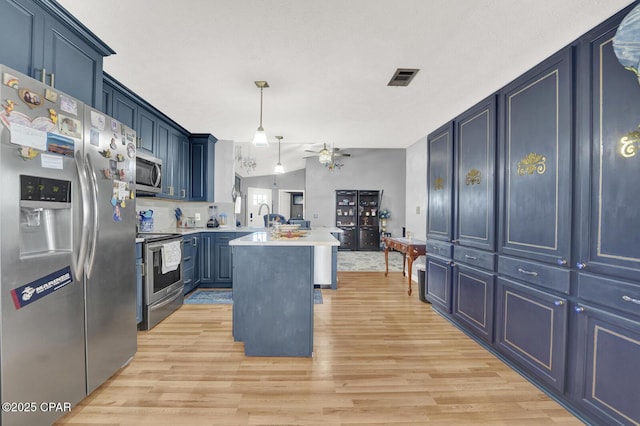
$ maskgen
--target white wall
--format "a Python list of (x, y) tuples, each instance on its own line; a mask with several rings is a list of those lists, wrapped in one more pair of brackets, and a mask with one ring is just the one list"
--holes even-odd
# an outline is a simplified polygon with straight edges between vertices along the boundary
[(406, 227), (406, 231), (413, 233), (415, 238), (426, 239), (427, 196), (426, 175), (427, 177), (427, 145), (426, 136), (406, 149), (406, 214), (405, 219)]
[(405, 149), (350, 149), (345, 151), (353, 156), (339, 159), (345, 165), (340, 169), (331, 171), (314, 158), (308, 159), (306, 163), (306, 190), (305, 194), (306, 208), (306, 219), (311, 220), (311, 226), (335, 226), (335, 191), (343, 189), (368, 190), (384, 190), (380, 209), (388, 209), (391, 213), (391, 218), (388, 222), (388, 230), (395, 236), (401, 236), (405, 220), (406, 178)]
[(215, 144), (215, 158), (214, 181), (214, 200), (219, 203), (222, 202), (232, 202), (232, 189), (235, 183), (235, 179), (234, 142), (227, 140), (218, 140)]

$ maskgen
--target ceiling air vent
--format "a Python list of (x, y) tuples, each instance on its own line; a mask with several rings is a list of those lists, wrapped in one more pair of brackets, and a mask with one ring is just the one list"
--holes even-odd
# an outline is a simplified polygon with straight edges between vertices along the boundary
[(398, 68), (395, 72), (388, 84), (388, 86), (408, 86), (419, 70), (420, 69), (412, 69)]

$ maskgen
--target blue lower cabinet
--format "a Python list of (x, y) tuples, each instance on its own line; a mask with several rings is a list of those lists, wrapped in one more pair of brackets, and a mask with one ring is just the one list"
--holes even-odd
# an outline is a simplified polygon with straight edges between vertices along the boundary
[(136, 315), (138, 325), (142, 322), (143, 288), (143, 268), (142, 247), (142, 243), (136, 243)]
[(453, 269), (453, 317), (463, 327), (489, 343), (493, 343), (494, 333), (494, 300), (495, 274), (483, 271), (456, 263)]
[(586, 304), (580, 304), (576, 307), (578, 320), (580, 341), (576, 352), (583, 360), (577, 364), (581, 366), (577, 376), (582, 379), (579, 384), (579, 403), (588, 412), (604, 424), (640, 424), (640, 406), (639, 402), (640, 388), (640, 370), (637, 365), (640, 358), (640, 322), (609, 313)]
[(214, 245), (214, 255), (215, 261), (214, 276), (216, 284), (227, 284), (230, 288), (233, 280), (232, 275), (232, 257), (231, 246), (229, 246), (229, 242), (233, 239), (235, 239), (235, 233), (217, 233)]
[(200, 250), (199, 258), (200, 262), (200, 287), (231, 288), (233, 281), (233, 260), (231, 248), (229, 242), (246, 234), (239, 232), (212, 232), (208, 233), (201, 233)]
[(432, 256), (427, 256), (426, 265), (427, 292), (426, 298), (432, 305), (436, 309), (448, 315), (451, 313), (452, 279), (452, 271), (451, 262), (449, 259)]
[(183, 237), (183, 270), (184, 294), (187, 294), (198, 286), (200, 279), (200, 272), (198, 267), (199, 263), (198, 254), (198, 245), (199, 235), (195, 234)]
[(559, 392), (564, 392), (567, 344), (568, 304), (565, 298), (498, 276), (497, 285), (496, 346), (506, 357), (517, 364), (525, 371)]

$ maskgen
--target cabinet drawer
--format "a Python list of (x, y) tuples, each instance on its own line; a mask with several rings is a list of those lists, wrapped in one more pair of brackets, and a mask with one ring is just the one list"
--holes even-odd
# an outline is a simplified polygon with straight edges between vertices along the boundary
[(454, 259), (457, 261), (483, 268), (491, 271), (495, 270), (495, 263), (496, 255), (493, 253), (487, 252), (480, 250), (457, 246), (454, 249)]
[(432, 240), (427, 240), (426, 246), (427, 254), (431, 254), (447, 258), (452, 258), (452, 245), (444, 242), (440, 242)]
[(570, 289), (570, 270), (543, 264), (536, 262), (523, 260), (504, 256), (500, 256), (498, 260), (498, 270), (499, 274), (509, 276), (542, 287), (568, 294)]
[(578, 274), (578, 297), (583, 301), (590, 302), (640, 317), (640, 285), (584, 273)]

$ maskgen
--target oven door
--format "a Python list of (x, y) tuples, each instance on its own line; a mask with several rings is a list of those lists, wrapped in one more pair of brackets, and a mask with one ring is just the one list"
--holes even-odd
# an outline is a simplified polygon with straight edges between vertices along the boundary
[(174, 294), (179, 289), (184, 289), (182, 271), (183, 267), (182, 260), (179, 266), (174, 270), (162, 274), (162, 248), (164, 244), (175, 241), (180, 241), (182, 251), (182, 237), (174, 239), (170, 239), (154, 242), (145, 243), (145, 287), (146, 305), (149, 306), (159, 302), (168, 296)]

